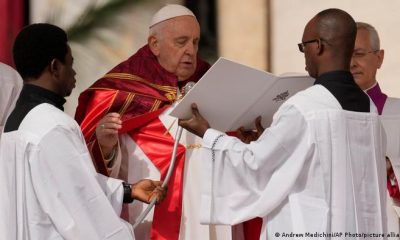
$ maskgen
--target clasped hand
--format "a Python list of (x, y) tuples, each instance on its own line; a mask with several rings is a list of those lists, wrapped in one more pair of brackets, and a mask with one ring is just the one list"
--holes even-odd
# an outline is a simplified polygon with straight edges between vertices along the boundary
[(131, 197), (134, 199), (147, 203), (151, 203), (152, 199), (156, 198), (156, 203), (160, 203), (166, 196), (167, 192), (167, 187), (162, 188), (162, 181), (155, 181), (148, 179), (143, 179), (132, 185)]
[(248, 144), (249, 143), (258, 139), (260, 135), (264, 132), (264, 129), (261, 123), (261, 116), (260, 116), (255, 119), (255, 123), (256, 129), (254, 130), (245, 130), (244, 127), (239, 128), (236, 133), (238, 138), (243, 142)]
[[(180, 119), (178, 124), (190, 132), (200, 137), (203, 137), (205, 133), (210, 126), (208, 122), (199, 112), (197, 105), (193, 102), (191, 106), (192, 110), (192, 117), (188, 119)], [(256, 128), (255, 130), (247, 131), (242, 127), (237, 130), (237, 137), (242, 141), (246, 143), (250, 143), (252, 141), (257, 140), (262, 133), (263, 133), (264, 129), (261, 124), (261, 115), (255, 119), (255, 124)]]

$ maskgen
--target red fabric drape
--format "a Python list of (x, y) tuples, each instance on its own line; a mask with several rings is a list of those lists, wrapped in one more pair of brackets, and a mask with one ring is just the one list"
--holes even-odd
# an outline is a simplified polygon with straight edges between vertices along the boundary
[(243, 223), (243, 229), (245, 240), (258, 240), (260, 239), (262, 224), (263, 223), (262, 218), (254, 218)]
[[(395, 199), (398, 201), (400, 201), (400, 196), (399, 185), (396, 177), (395, 177), (393, 168), (389, 168), (391, 169), (387, 170), (387, 187), (390, 197)], [(392, 180), (389, 179), (393, 178), (392, 179)]]
[[(178, 145), (176, 160), (174, 168), (174, 174), (172, 174), (169, 182), (168, 183), (168, 193), (165, 200), (155, 207), (151, 233), (151, 240), (168, 240), (179, 239), (180, 226), (182, 209), (183, 185), (183, 176), (185, 156), (185, 147), (181, 145)], [(161, 179), (162, 181), (165, 177), (169, 167), (174, 143), (172, 136), (168, 134), (164, 134), (167, 130), (161, 121), (157, 118), (139, 129), (140, 130), (132, 132), (128, 135), (133, 139), (159, 170), (161, 175)]]
[(0, 0), (0, 14), (1, 18), (0, 25), (0, 61), (11, 66), (14, 66), (12, 58), (12, 47), (16, 36), (24, 25), (26, 20), (25, 11), (25, 0)]

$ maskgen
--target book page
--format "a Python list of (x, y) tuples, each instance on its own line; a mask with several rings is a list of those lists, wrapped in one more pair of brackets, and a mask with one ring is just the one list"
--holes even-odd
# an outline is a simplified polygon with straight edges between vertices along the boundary
[(242, 126), (246, 129), (254, 129), (255, 127), (254, 121), (257, 116), (262, 116), (262, 124), (264, 128), (269, 127), (272, 122), (273, 116), (280, 106), (288, 99), (298, 92), (312, 86), (315, 80), (309, 76), (301, 75), (282, 75), (278, 77), (276, 82), (262, 95), (260, 97), (255, 104), (251, 106), (245, 114), (236, 122), (232, 126), (232, 128), (236, 129)]
[[(285, 98), (285, 91), (289, 91), (290, 95), (304, 86), (298, 87), (286, 88), (285, 84), (296, 86), (298, 85), (285, 79), (294, 79), (297, 77), (277, 77), (270, 73), (252, 68), (223, 58), (220, 58), (204, 75), (192, 89), (176, 106), (169, 115), (182, 119), (190, 118), (192, 115), (190, 105), (195, 102), (198, 106), (200, 112), (208, 121), (212, 128), (225, 132), (235, 130), (241, 126), (252, 127), (255, 117), (260, 115), (264, 116), (263, 123), (270, 123), (272, 119), (273, 114), (283, 101), (278, 99)], [(282, 82), (274, 88), (276, 80)]]

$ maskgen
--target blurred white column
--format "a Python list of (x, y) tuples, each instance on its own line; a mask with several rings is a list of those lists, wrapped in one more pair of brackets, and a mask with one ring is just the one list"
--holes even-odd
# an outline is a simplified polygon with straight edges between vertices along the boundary
[(218, 4), (217, 6), (218, 12), (217, 16), (218, 20), (218, 39), (219, 55), (235, 61), (261, 69), (268, 69), (268, 4), (269, 0), (251, 0), (247, 1), (239, 0), (218, 0)]

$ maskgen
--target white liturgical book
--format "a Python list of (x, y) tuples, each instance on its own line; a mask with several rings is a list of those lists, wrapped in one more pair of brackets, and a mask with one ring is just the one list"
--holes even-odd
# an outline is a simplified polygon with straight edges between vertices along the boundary
[(248, 129), (255, 129), (254, 121), (256, 117), (262, 116), (262, 123), (264, 127), (269, 127), (272, 121), (272, 117), (282, 103), (297, 92), (305, 89), (314, 84), (314, 79), (305, 74), (287, 74), (276, 76), (270, 73), (252, 68), (223, 58), (220, 58), (203, 76), (184, 97), (171, 112), (170, 115), (182, 119), (186, 119), (192, 116), (191, 107), (191, 103), (196, 103), (200, 112), (208, 121), (211, 127), (223, 132), (234, 131), (242, 126)]

